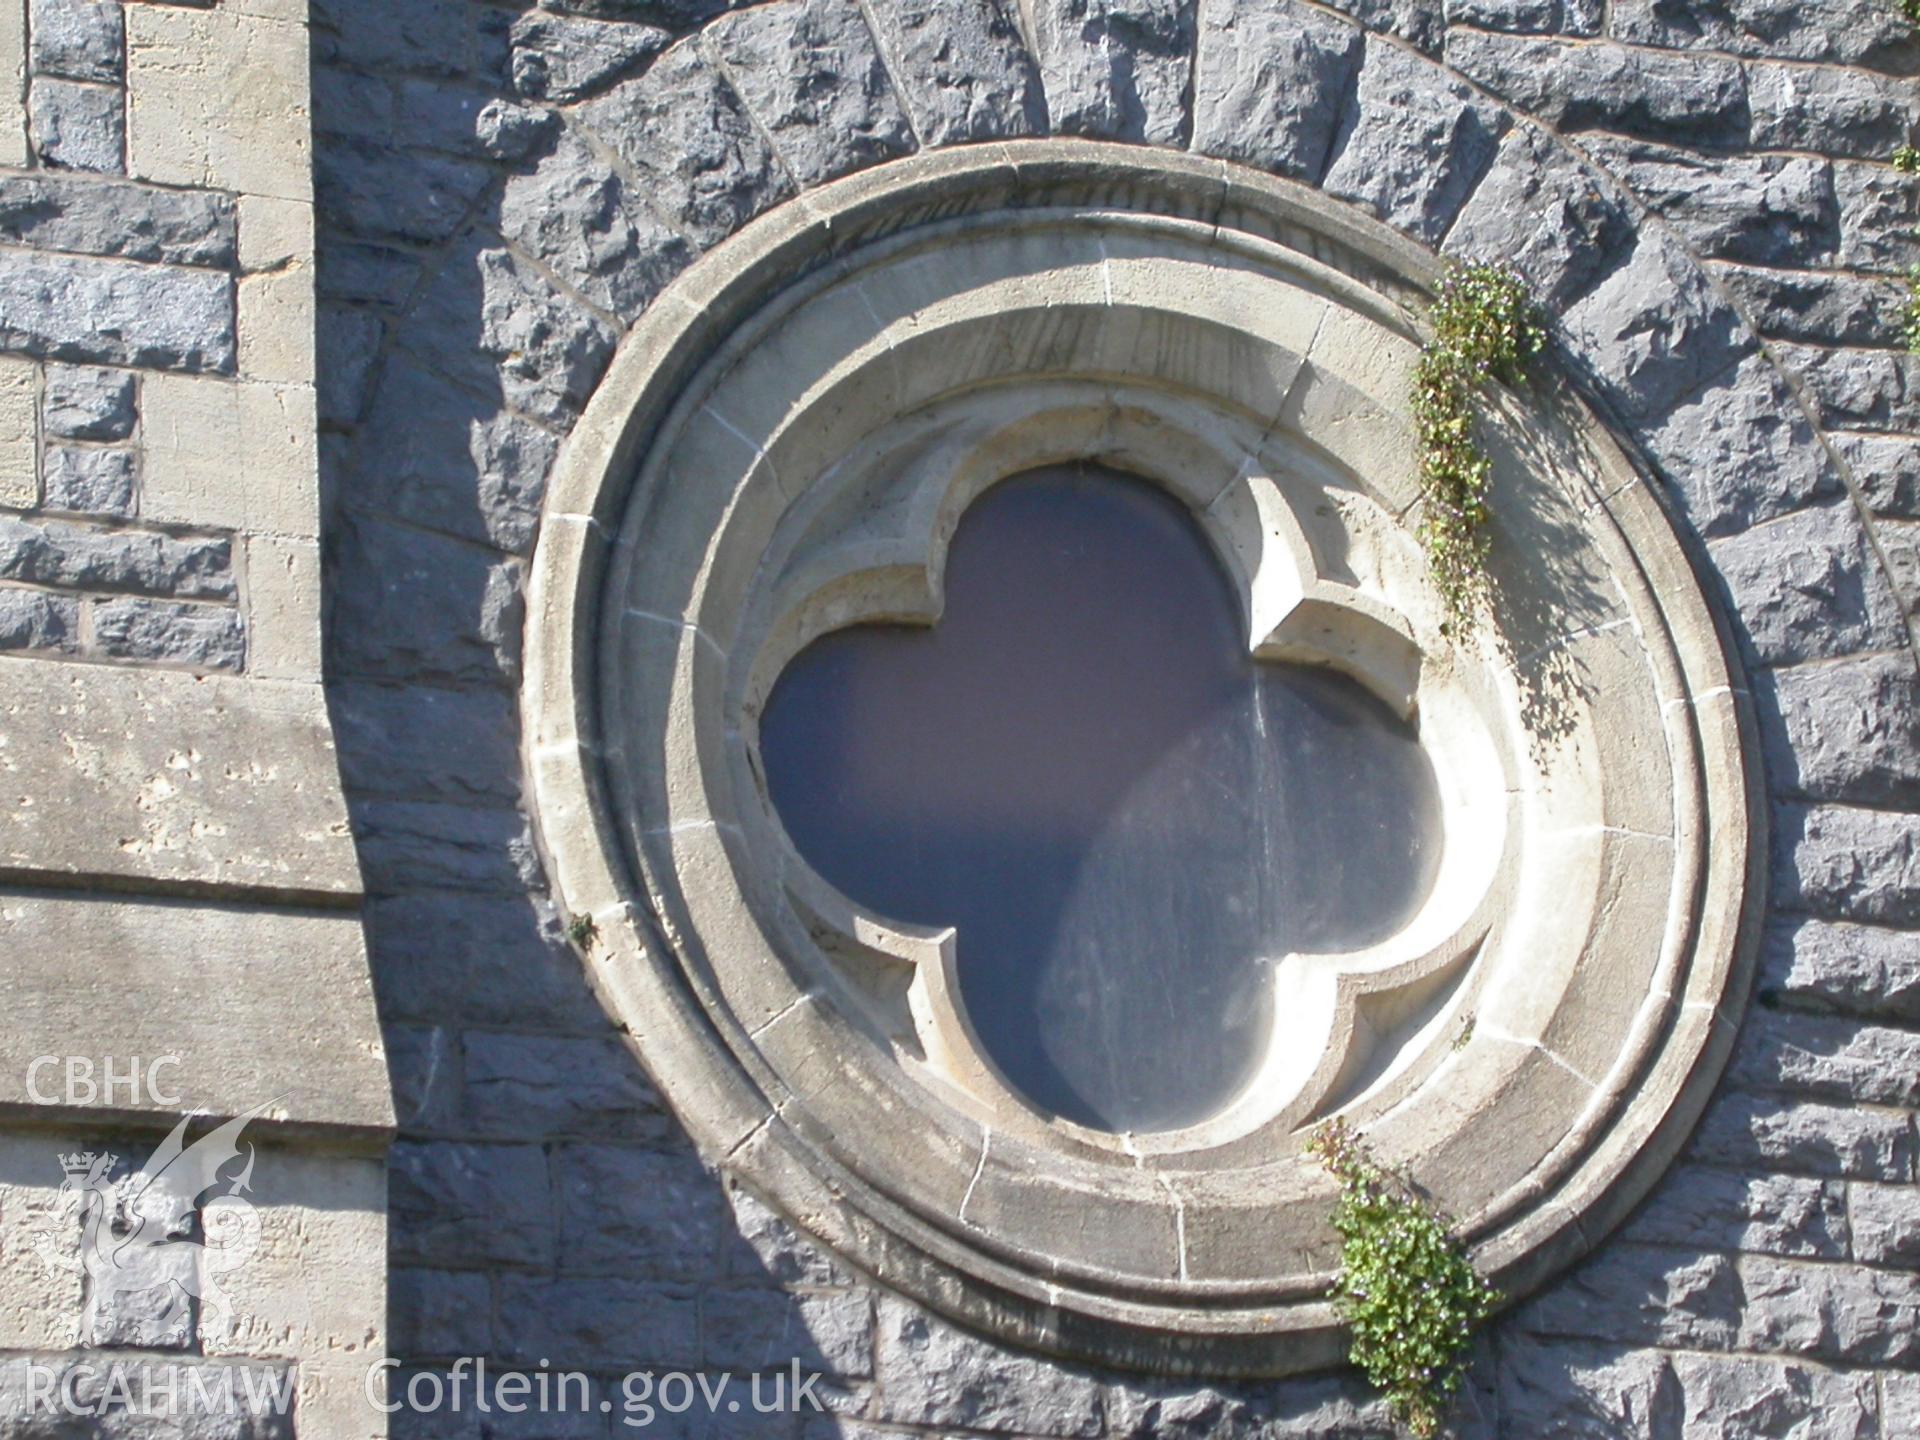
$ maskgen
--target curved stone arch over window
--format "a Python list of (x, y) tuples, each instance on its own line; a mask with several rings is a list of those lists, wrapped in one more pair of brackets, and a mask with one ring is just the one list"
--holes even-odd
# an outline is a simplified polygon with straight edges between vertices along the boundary
[[(1498, 1283), (1519, 1294), (1582, 1253), (1625, 1213), (1672, 1155), (1716, 1077), (1745, 998), (1759, 836), (1744, 742), (1744, 691), (1657, 496), (1564, 388), (1504, 399), (1496, 425), (1495, 624), (1474, 644), (1448, 640), (1413, 531), (1418, 512), (1406, 387), (1432, 255), (1307, 189), (1218, 164), (1091, 143), (967, 149), (897, 162), (818, 190), (755, 223), (687, 273), (636, 326), (571, 441), (549, 497), (534, 574), (524, 705), (537, 817), (564, 904), (597, 922), (592, 968), (665, 1093), (708, 1151), (865, 1270), (942, 1310), (1021, 1342), (1123, 1364), (1272, 1374), (1333, 1360), (1331, 1186), (1299, 1153), (1306, 1126), (1346, 1114), (1453, 1209)], [(1442, 793), (1443, 853), (1429, 900), (1394, 937), (1351, 955), (1292, 957), (1276, 969), (1282, 1020), (1255, 1083), (1203, 1122), (1153, 1134), (1110, 1134), (1042, 1114), (995, 1072), (956, 998), (950, 938), (862, 910), (805, 864), (769, 803), (756, 749), (759, 708), (786, 664), (820, 635), (872, 620), (937, 622), (945, 548), (970, 503), (1007, 476), (1084, 459), (1151, 481), (1188, 506), (1235, 586), (1253, 653), (1339, 669), (1416, 726)]]

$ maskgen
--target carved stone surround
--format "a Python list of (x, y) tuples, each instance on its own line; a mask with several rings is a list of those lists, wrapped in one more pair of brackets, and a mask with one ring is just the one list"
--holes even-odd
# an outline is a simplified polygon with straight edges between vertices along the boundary
[[(1488, 439), (1495, 458), (1494, 619), (1475, 640), (1450, 640), (1421, 553), (1408, 391), (1432, 256), (1312, 191), (1221, 164), (1091, 144), (1054, 142), (956, 151), (888, 164), (769, 214), (687, 273), (636, 326), (572, 439), (548, 498), (534, 578), (523, 703), (539, 825), (566, 908), (596, 920), (593, 973), (663, 1090), (704, 1147), (866, 1271), (959, 1318), (1051, 1350), (1161, 1368), (1277, 1373), (1333, 1359), (1331, 1184), (1300, 1152), (1313, 1122), (1343, 1113), (1445, 1201), (1500, 1286), (1520, 1294), (1592, 1247), (1672, 1157), (1718, 1072), (1744, 999), (1756, 834), (1741, 682), (1656, 495), (1563, 384), (1500, 399)], [(1238, 590), (1253, 653), (1341, 669), (1410, 720), (1437, 771), (1445, 854), (1428, 902), (1396, 937), (1357, 953), (1287, 957), (1276, 969), (1276, 1029), (1260, 1076), (1203, 1124), (1159, 1134), (1105, 1134), (1038, 1113), (988, 1061), (956, 995), (951, 937), (862, 911), (803, 863), (769, 804), (756, 755), (758, 711), (784, 664), (820, 634), (870, 620), (937, 623), (946, 545), (967, 505), (1000, 478), (1081, 458), (1153, 480), (1191, 507)]]

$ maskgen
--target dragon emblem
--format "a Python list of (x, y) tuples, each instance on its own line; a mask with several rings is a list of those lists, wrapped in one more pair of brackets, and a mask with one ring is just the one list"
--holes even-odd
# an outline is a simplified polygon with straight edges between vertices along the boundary
[[(240, 1139), (245, 1126), (276, 1102), (269, 1100), (187, 1144), (187, 1130), (194, 1117), (184, 1116), (137, 1171), (118, 1174), (120, 1156), (86, 1151), (60, 1156), (65, 1178), (59, 1190), (59, 1203), (38, 1238), (38, 1252), (46, 1264), (85, 1276), (88, 1315), (100, 1314), (114, 1295), (144, 1291), (169, 1283), (184, 1297), (200, 1302), (202, 1334), (219, 1342), (230, 1336), (235, 1315), (222, 1279), (250, 1261), (261, 1239), (261, 1221), (250, 1200), (255, 1148)], [(83, 1318), (78, 1343), (90, 1343), (89, 1321)], [(80, 1237), (77, 1253), (71, 1243), (76, 1222)]]

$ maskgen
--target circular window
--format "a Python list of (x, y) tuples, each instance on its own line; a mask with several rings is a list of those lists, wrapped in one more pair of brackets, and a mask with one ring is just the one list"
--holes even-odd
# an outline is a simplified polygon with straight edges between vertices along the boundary
[(1552, 387), (1504, 402), (1488, 434), (1496, 468), (1491, 615), (1481, 635), (1451, 639), (1420, 548), (1407, 387), (1431, 258), (1304, 189), (1172, 156), (1057, 142), (902, 160), (765, 217), (686, 274), (637, 326), (572, 441), (551, 495), (535, 573), (525, 704), (537, 815), (563, 902), (596, 921), (591, 966), (661, 1088), (706, 1149), (856, 1264), (948, 1313), (1020, 1341), (1127, 1365), (1273, 1373), (1333, 1359), (1331, 1184), (1300, 1152), (1315, 1122), (1344, 1114), (1458, 1214), (1483, 1266), (1514, 1293), (1574, 1258), (1628, 1208), (1681, 1139), (1718, 1067), (1742, 994), (1751, 828), (1738, 696), (1714, 623), (1657, 500), (1573, 397)]

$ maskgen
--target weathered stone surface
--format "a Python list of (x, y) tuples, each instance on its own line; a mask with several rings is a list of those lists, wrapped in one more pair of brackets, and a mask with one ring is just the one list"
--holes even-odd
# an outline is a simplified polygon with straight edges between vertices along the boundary
[(569, 1355), (582, 1365), (624, 1372), (647, 1364), (693, 1368), (700, 1364), (697, 1292), (617, 1278), (574, 1278), (553, 1280), (507, 1275), (501, 1282), (499, 1342), (505, 1355), (528, 1365), (545, 1356)]
[(769, 1279), (784, 1285), (799, 1285), (814, 1288), (851, 1285), (852, 1279), (831, 1254), (808, 1238), (754, 1194), (736, 1185), (728, 1187), (727, 1196), (733, 1210), (729, 1229), (734, 1237), (727, 1245), (724, 1261), (728, 1273), (742, 1278)]
[(60, 446), (47, 448), (44, 459), (43, 502), (48, 510), (126, 517), (134, 508), (135, 476), (132, 452), (116, 449), (84, 449)]
[(1841, 218), (1840, 265), (1849, 268), (1902, 272), (1913, 259), (1911, 236), (1914, 219), (1914, 180), (1887, 165), (1839, 161), (1834, 164), (1834, 185)]
[(1443, 29), (1443, 7), (1432, 0), (1329, 0), (1329, 8), (1348, 15), (1368, 29), (1400, 36), (1421, 51), (1430, 55), (1439, 54)]
[(323, 60), (343, 62), (361, 69), (427, 75), (455, 76), (492, 69), (499, 57), (505, 28), (498, 13), (457, 0), (411, 0), (403, 6), (369, 5), (350, 0), (311, 0), (316, 55)]
[[(1107, 1401), (1108, 1435), (1136, 1440), (1286, 1440), (1390, 1440), (1397, 1432), (1384, 1404), (1356, 1374), (1300, 1378), (1278, 1386), (1219, 1388), (1187, 1382), (1157, 1382), (1136, 1379), (1110, 1388)], [(1462, 1425), (1465, 1402), (1455, 1411), (1454, 1428)]]
[(36, 74), (61, 76), (71, 79), (112, 83), (120, 79), (124, 68), (124, 25), (120, 5), (99, 0), (30, 0), (31, 67)]
[(1162, 144), (1180, 144), (1188, 130), (1187, 97), (1195, 33), (1195, 0), (1035, 0), (1023, 5), (1055, 133)]
[(1763, 995), (1772, 994), (1797, 1007), (1901, 1023), (1920, 1022), (1920, 951), (1908, 932), (1803, 918), (1781, 917), (1768, 926), (1762, 953), (1761, 984)]
[(899, 1300), (883, 1295), (878, 1304), (876, 1371), (879, 1382), (878, 1408), (880, 1417), (897, 1424), (921, 1424), (1050, 1436), (1092, 1436), (1101, 1432), (1104, 1409), (1102, 1388), (1094, 1377), (1029, 1354), (1005, 1350), (948, 1325)]
[(688, 245), (628, 189), (619, 172), (604, 162), (578, 137), (567, 133), (530, 173), (509, 177), (501, 203), (500, 226), (505, 237), (550, 268), (589, 301), (630, 321), (692, 258)]
[(1777, 348), (1783, 362), (1802, 380), (1825, 426), (1908, 432), (1920, 426), (1920, 357), (1889, 350), (1826, 349), (1813, 347), (1783, 346)]
[(787, 173), (804, 188), (913, 150), (915, 139), (860, 8), (837, 0), (791, 0), (784, 4), (746, 8), (717, 19), (703, 34), (751, 114), (770, 138)]
[(420, 685), (403, 687), (345, 682), (330, 689), (331, 711), (341, 752), (342, 777), (349, 790), (375, 794), (383, 798), (472, 802), (513, 801), (519, 794), (518, 722), (511, 697), (498, 690), (458, 690)]
[(1260, 3), (1256, 0), (1230, 0), (1203, 10), (1194, 83), (1193, 148), (1204, 153), (1243, 161), (1276, 173), (1316, 181), (1325, 170), (1364, 46), (1360, 29), (1302, 5)]
[[(624, 1145), (574, 1144), (555, 1152), (564, 1266), (579, 1273), (699, 1281), (716, 1273), (723, 1241), (731, 1238), (730, 1215), (717, 1180), (681, 1148), (665, 1153)], [(597, 1055), (587, 1063), (603, 1067), (613, 1062), (611, 1056)], [(636, 1063), (623, 1055), (627, 1069)]]
[(315, 186), (321, 212), (327, 221), (352, 235), (370, 239), (432, 244), (452, 238), (492, 176), (486, 165), (461, 158), (341, 139), (318, 147), (315, 158)]
[(1878, 1405), (1872, 1376), (1837, 1373), (1822, 1367), (1750, 1357), (1686, 1355), (1673, 1356), (1671, 1364), (1684, 1396), (1680, 1436), (1800, 1436), (1807, 1440), (1873, 1440), (1886, 1433), (1878, 1428)]
[(1920, 1269), (1920, 1187), (1904, 1185), (1857, 1184), (1849, 1188), (1849, 1206), (1855, 1256), (1866, 1263)]
[(1711, 291), (1699, 268), (1669, 235), (1648, 228), (1640, 233), (1631, 255), (1560, 319), (1573, 356), (1624, 418), (1637, 419), (1665, 413), (1709, 380), (1728, 371), (1739, 358), (1756, 347), (1735, 311)]
[(115, 174), (124, 170), (126, 147), (124, 93), (117, 87), (43, 78), (36, 81), (30, 93), (29, 117), (36, 150), (43, 164), (54, 168)]
[(1810, 1174), (1909, 1182), (1915, 1175), (1915, 1134), (1907, 1115), (1891, 1111), (1827, 1105), (1730, 1090), (1712, 1105), (1692, 1139), (1692, 1158), (1744, 1169), (1760, 1167)]
[(453, 1031), (437, 1026), (387, 1025), (383, 1031), (394, 1094), (395, 1115), (402, 1134), (413, 1136), (458, 1129), (460, 1114), (460, 1064), (457, 1038)]
[(540, 1147), (531, 1145), (420, 1144), (403, 1141), (393, 1147), (389, 1167), (393, 1260), (398, 1264), (467, 1266), (490, 1260), (515, 1265), (551, 1264), (554, 1253), (554, 1220), (546, 1158)]
[(626, 1135), (660, 1130), (661, 1105), (631, 1052), (611, 1036), (569, 1037), (478, 1031), (468, 1033), (465, 1044), (464, 1092), (468, 1124), (481, 1129), (549, 1137)]
[(389, 1274), (390, 1343), (394, 1354), (422, 1360), (451, 1359), (488, 1353), (493, 1348), (491, 1280), (485, 1272), (449, 1271), (397, 1266)]
[(1788, 664), (1867, 651), (1891, 650), (1904, 643), (1898, 603), (1871, 549), (1859, 516), (1848, 501), (1837, 500), (1770, 521), (1734, 536), (1710, 542), (1709, 553), (1737, 609), (1737, 622), (1754, 652), (1766, 663)]
[(137, 598), (125, 598), (97, 603), (92, 610), (94, 642), (101, 653), (113, 658), (184, 666), (199, 670), (238, 671), (244, 667), (246, 648), (244, 627), (238, 610), (225, 607), (176, 603)]
[(1706, 3), (1675, 3), (1671, 0), (1617, 0), (1611, 11), (1612, 32), (1622, 40), (1682, 50), (1710, 49), (1763, 58), (1796, 59), (1895, 69), (1911, 66), (1916, 56), (1912, 31), (1894, 13), (1872, 0), (1834, 0), (1821, 8), (1817, 22), (1791, 0), (1710, 0)]
[(1599, 32), (1603, 9), (1598, 0), (1444, 0), (1445, 18), (1448, 24), (1468, 24), (1484, 29), (1518, 33), (1556, 34), (1591, 36)]
[(349, 426), (358, 421), (364, 412), (373, 371), (385, 338), (385, 329), (378, 316), (357, 308), (325, 302), (318, 307), (315, 326), (316, 336), (317, 410), (322, 426)]
[(1433, 67), (1396, 46), (1371, 37), (1367, 40), (1357, 88), (1357, 105), (1343, 121), (1323, 187), (1330, 193), (1372, 209), (1379, 217), (1429, 243), (1437, 243), (1491, 163), (1509, 119), (1463, 84), (1443, 80)]
[(1584, 44), (1457, 29), (1447, 35), (1445, 54), (1448, 63), (1505, 99), (1564, 130), (1598, 129), (1691, 146), (1745, 142), (1749, 120), (1747, 84), (1736, 62), (1704, 56), (1671, 56), (1609, 44)]
[(1041, 80), (1009, 9), (999, 0), (893, 0), (886, 5), (868, 7), (868, 15), (917, 134), (928, 146), (1045, 134), (1047, 119)]
[(1830, 345), (1878, 345), (1887, 339), (1891, 317), (1899, 315), (1905, 289), (1899, 281), (1821, 272), (1727, 267), (1718, 272), (1751, 318), (1756, 331), (1770, 339)]
[(1907, 139), (1916, 94), (1911, 81), (1822, 67), (1756, 64), (1748, 68), (1748, 86), (1752, 115), (1752, 144), (1761, 148), (1806, 150), (1821, 154), (1882, 159)]
[(1904, 519), (1881, 519), (1875, 525), (1875, 533), (1886, 559), (1886, 567), (1902, 606), (1909, 615), (1920, 615), (1920, 521)]
[(104, 531), (57, 521), (37, 522), (0, 515), (0, 578), (45, 585), (135, 592), (148, 595), (227, 599), (236, 593), (231, 560), (231, 543), (224, 539), (178, 538), (151, 532), (124, 530)]
[(560, 128), (560, 119), (554, 112), (536, 107), (516, 105), (494, 98), (483, 105), (475, 118), (474, 137), (480, 149), (498, 160), (520, 160), (538, 150)]
[(647, 25), (614, 23), (530, 11), (516, 19), (512, 31), (512, 76), (515, 89), (524, 96), (564, 103), (576, 101), (642, 67), (669, 44), (672, 38), (668, 31)]
[(1829, 437), (1834, 449), (1851, 470), (1868, 506), (1878, 515), (1920, 517), (1920, 442), (1912, 437), (1851, 434), (1841, 432)]
[(1743, 1302), (1740, 1277), (1730, 1256), (1614, 1242), (1568, 1277), (1515, 1312), (1517, 1326), (1528, 1333), (1641, 1345), (1715, 1350), (1729, 1348), (1739, 1335)]
[(1772, 671), (1766, 687), (1782, 722), (1778, 732), (1767, 726), (1769, 738), (1778, 737), (1767, 752), (1775, 791), (1811, 799), (1920, 808), (1920, 684), (1909, 652), (1902, 651)]
[(872, 1303), (867, 1294), (853, 1291), (791, 1295), (776, 1290), (726, 1289), (711, 1291), (703, 1303), (703, 1362), (716, 1369), (745, 1373), (781, 1362), (798, 1363), (802, 1373), (821, 1373), (830, 1384), (865, 1378), (873, 1374)]
[(1590, 144), (1596, 159), (1627, 186), (1633, 194), (1680, 229), (1691, 246), (1704, 255), (1765, 265), (1814, 265), (1830, 259), (1839, 245), (1839, 217), (1830, 162), (1813, 157), (1764, 155), (1745, 157), (1682, 151), (1649, 143), (1597, 138)]
[(1497, 1346), (1498, 1388), (1502, 1412), (1517, 1434), (1549, 1440), (1610, 1440), (1675, 1434), (1684, 1398), (1667, 1356), (1659, 1351), (1580, 1341), (1550, 1342), (1515, 1334)]
[(421, 680), (507, 681), (517, 672), (522, 610), (518, 562), (481, 547), (358, 514), (343, 526), (337, 574), (345, 578), (335, 597), (335, 655), (349, 673)]
[(520, 554), (531, 550), (545, 480), (559, 446), (555, 436), (430, 371), (409, 355), (394, 356), (364, 426), (367, 492), (356, 497), (388, 513), (434, 529)]
[(563, 937), (564, 922), (543, 896), (534, 895), (501, 898), (429, 893), (375, 899), (365, 911), (371, 949), (380, 957), (374, 980), (384, 1014), (396, 1020), (574, 1029), (588, 1034), (607, 1025), (606, 1016), (589, 991), (578, 958)]
[(1774, 890), (1778, 905), (1786, 909), (1832, 918), (1920, 928), (1920, 831), (1911, 815), (1834, 806), (1782, 805), (1776, 811)]
[(71, 652), (78, 647), (79, 636), (79, 603), (72, 598), (28, 589), (0, 587), (0, 651), (29, 650)]
[(90, 441), (115, 441), (129, 438), (136, 422), (133, 376), (123, 371), (56, 365), (48, 367), (42, 399), (42, 423), (49, 437)]
[(1910, 1364), (1920, 1353), (1920, 1274), (1897, 1274), (1854, 1266), (1841, 1266), (1754, 1256), (1740, 1260), (1740, 1278), (1745, 1300), (1737, 1348), (1810, 1357), (1834, 1362)]
[[(0, 985), (13, 1033), (28, 1054), (53, 1053), (82, 1032), (108, 1056), (181, 1057), (163, 1089), (208, 1115), (241, 1115), (275, 1096), (278, 1115), (296, 1123), (375, 1133), (393, 1123), (386, 1074), (357, 918), (347, 909), (325, 913), (252, 904), (150, 900), (44, 889), (10, 891), (0, 912), (0, 936), (12, 961)], [(17, 669), (98, 671), (115, 684), (230, 694), (260, 682), (199, 681), (174, 673), (20, 659)], [(156, 1127), (138, 1155), (148, 1154), (177, 1118), (179, 1102), (162, 1104), (147, 1086), (132, 1096), (124, 1083), (95, 1097), (94, 1108), (149, 1114)], [(32, 1087), (25, 1064), (0, 1076), (0, 1098), (15, 1115), (31, 1108), (48, 1120), (75, 1121), (75, 1108), (49, 1104), (47, 1086)], [(105, 786), (71, 801), (117, 839), (127, 818), (141, 813), (131, 801), (102, 802)], [(225, 816), (246, 839), (259, 840), (262, 826), (231, 807)], [(284, 895), (308, 877), (257, 867), (255, 880), (281, 880)], [(210, 732), (181, 727), (164, 739), (192, 745)], [(312, 804), (300, 794), (278, 794), (283, 814)], [(236, 768), (280, 752), (236, 749)], [(24, 732), (13, 728), (7, 739), (25, 762)], [(129, 880), (167, 873), (156, 863), (142, 876), (128, 868)], [(53, 871), (60, 856), (42, 855), (40, 870)], [(222, 837), (201, 835), (199, 844), (214, 849)], [(301, 760), (303, 781), (316, 773)], [(204, 783), (176, 769), (188, 785)]]
[(793, 186), (739, 100), (693, 42), (683, 41), (661, 55), (644, 75), (623, 83), (579, 109), (580, 121), (614, 151), (650, 186), (648, 203), (703, 247), (717, 243), (763, 210), (793, 193)]
[(230, 276), (203, 271), (54, 255), (14, 253), (0, 270), (0, 348), (63, 360), (112, 363), (145, 368), (232, 372), (235, 355), (234, 293)]
[(1750, 1175), (1689, 1165), (1672, 1172), (1642, 1206), (1622, 1233), (1623, 1240), (1709, 1249), (1724, 1249), (1836, 1260), (1849, 1258), (1845, 1183), (1790, 1176)]
[(592, 16), (651, 24), (679, 30), (698, 25), (749, 0), (541, 0), (542, 8), (563, 13)]
[(319, 294), (325, 298), (369, 305), (389, 312), (398, 310), (410, 299), (422, 269), (420, 258), (385, 244), (359, 242), (332, 234), (320, 253), (317, 279)]
[(1815, 1098), (1912, 1107), (1920, 1103), (1920, 1035), (1845, 1018), (1797, 1014), (1757, 1007), (1746, 1018), (1742, 1044), (1729, 1070), (1735, 1081), (1754, 1089), (1785, 1090)]
[(1519, 126), (1506, 137), (1490, 170), (1466, 203), (1446, 238), (1444, 251), (1457, 258), (1504, 262), (1519, 272), (1548, 314), (1559, 314), (1590, 287), (1631, 246), (1634, 227), (1618, 189), (1535, 126)]
[(525, 817), (511, 809), (479, 809), (422, 802), (381, 802), (364, 802), (354, 808), (354, 830), (369, 894), (393, 894), (422, 889), (452, 889), (507, 894), (517, 894), (539, 883), (540, 865)]
[(1844, 487), (1796, 396), (1773, 365), (1757, 353), (1696, 391), (1665, 416), (1642, 430), (1642, 446), (1661, 470), (1695, 530), (1709, 539), (1735, 534), (1814, 503), (1842, 496)]
[(473, 421), (488, 420), (500, 404), (536, 419), (564, 426), (586, 402), (612, 354), (618, 337), (613, 327), (486, 237), (475, 233), (455, 247), (401, 332), (401, 345), (473, 392), (467, 408)]

